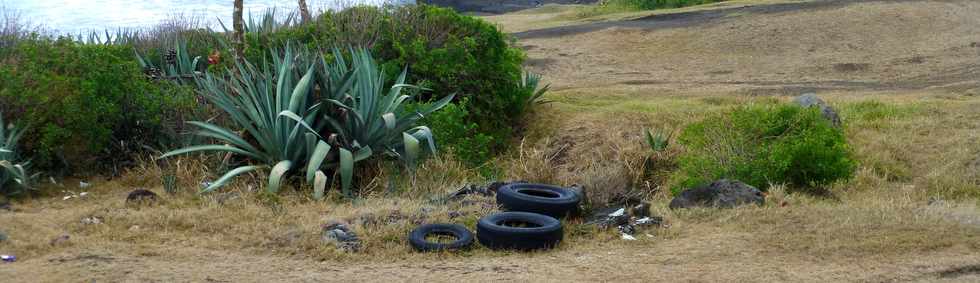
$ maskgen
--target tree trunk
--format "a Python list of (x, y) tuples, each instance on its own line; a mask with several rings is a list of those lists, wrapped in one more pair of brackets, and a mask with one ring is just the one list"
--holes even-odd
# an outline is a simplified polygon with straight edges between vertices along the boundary
[(243, 0), (234, 0), (233, 27), (234, 31), (233, 38), (233, 44), (234, 44), (236, 60), (241, 60), (244, 56), (244, 31), (243, 8)]
[(309, 11), (307, 4), (305, 0), (298, 0), (298, 5), (302, 21), (305, 23), (311, 22), (312, 18), (312, 17)]

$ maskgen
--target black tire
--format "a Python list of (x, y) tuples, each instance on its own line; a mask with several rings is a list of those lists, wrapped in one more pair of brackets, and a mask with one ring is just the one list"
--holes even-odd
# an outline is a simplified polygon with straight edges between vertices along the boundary
[[(409, 243), (414, 249), (421, 252), (445, 251), (450, 251), (466, 249), (472, 245), (474, 238), (473, 234), (464, 226), (452, 224), (427, 224), (418, 227), (409, 234)], [(438, 235), (445, 235), (454, 237), (457, 239), (450, 243), (436, 243), (427, 241), (426, 237), (433, 234)]]
[(512, 211), (531, 212), (546, 215), (560, 219), (578, 212), (581, 196), (572, 190), (556, 186), (540, 184), (520, 183), (514, 183), (501, 187), (498, 191), (496, 197), (498, 204), (502, 206), (505, 210)]
[[(532, 250), (549, 249), (558, 245), (563, 238), (563, 229), (560, 221), (547, 215), (525, 212), (502, 212), (481, 218), (477, 225), (477, 238), (482, 245), (488, 248), (496, 250), (506, 249), (513, 250)], [(515, 222), (528, 224), (534, 227), (513, 227), (506, 224)]]

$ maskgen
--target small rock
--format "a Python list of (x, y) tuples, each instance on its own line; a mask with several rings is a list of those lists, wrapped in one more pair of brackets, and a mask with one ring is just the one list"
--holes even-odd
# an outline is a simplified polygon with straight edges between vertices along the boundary
[(630, 224), (626, 224), (624, 225), (618, 226), (619, 231), (624, 234), (631, 235), (635, 234), (637, 232), (637, 228), (634, 225)]
[(49, 243), (51, 246), (55, 246), (60, 245), (66, 243), (70, 240), (70, 236), (66, 234), (59, 236), (51, 240)]
[(830, 121), (834, 127), (841, 127), (841, 120), (837, 112), (830, 106), (825, 102), (818, 97), (813, 93), (807, 93), (793, 99), (795, 103), (805, 108), (814, 107), (818, 107), (822, 113), (823, 117)]
[(125, 201), (130, 204), (141, 204), (157, 202), (158, 198), (157, 194), (151, 191), (143, 189), (136, 189), (129, 193)]
[(651, 204), (647, 202), (640, 202), (639, 204), (632, 207), (630, 211), (632, 216), (636, 218), (642, 218), (650, 216), (650, 212)]
[(764, 205), (765, 199), (761, 191), (756, 188), (741, 182), (727, 179), (721, 179), (710, 184), (686, 190), (672, 200), (669, 206), (671, 209), (701, 207), (709, 207), (730, 208), (746, 204), (751, 204)]
[(354, 252), (359, 251), (361, 247), (361, 243), (356, 234), (347, 225), (337, 222), (324, 225), (321, 239), (325, 243), (333, 244), (338, 248), (346, 252)]
[(132, 232), (136, 232), (140, 230), (140, 226), (136, 225), (130, 226), (128, 230)]
[(82, 219), (81, 222), (82, 224), (89, 225), (101, 224), (102, 222), (102, 220), (98, 217), (93, 216), (91, 217), (87, 217)]

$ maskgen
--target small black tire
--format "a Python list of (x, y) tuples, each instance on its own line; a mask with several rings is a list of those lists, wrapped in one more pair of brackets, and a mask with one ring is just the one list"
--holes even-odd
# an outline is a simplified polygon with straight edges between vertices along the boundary
[(496, 196), (497, 202), (505, 210), (511, 211), (530, 212), (547, 215), (558, 219), (577, 213), (581, 200), (581, 196), (574, 191), (569, 189), (556, 186), (540, 184), (520, 183), (513, 183), (502, 187), (498, 191)]
[[(409, 244), (416, 250), (422, 252), (449, 251), (461, 250), (469, 248), (472, 244), (474, 240), (473, 234), (465, 227), (461, 225), (451, 224), (428, 224), (417, 227), (409, 235)], [(451, 236), (457, 239), (450, 243), (436, 243), (427, 241), (426, 237), (434, 234)]]
[[(481, 245), (494, 250), (540, 250), (553, 248), (559, 244), (563, 238), (563, 230), (561, 222), (557, 219), (546, 215), (526, 212), (502, 212), (481, 218), (477, 224), (477, 238)], [(534, 227), (516, 227), (505, 225), (513, 222), (526, 223)]]

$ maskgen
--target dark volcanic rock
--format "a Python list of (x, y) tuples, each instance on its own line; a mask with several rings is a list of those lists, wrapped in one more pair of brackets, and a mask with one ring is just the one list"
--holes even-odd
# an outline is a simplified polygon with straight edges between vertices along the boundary
[(151, 191), (143, 189), (136, 189), (129, 193), (126, 199), (126, 202), (131, 204), (148, 203), (157, 202), (158, 198), (157, 194)]
[(727, 179), (721, 179), (710, 184), (683, 191), (681, 194), (672, 200), (669, 206), (671, 209), (701, 207), (709, 207), (730, 208), (741, 205), (748, 204), (756, 204), (760, 205), (764, 204), (765, 200), (761, 191), (756, 188), (741, 182)]
[(794, 99), (794, 103), (806, 108), (813, 107), (818, 107), (822, 113), (823, 117), (830, 121), (835, 127), (841, 127), (841, 120), (837, 112), (830, 106), (825, 102), (818, 97), (813, 93), (806, 93)]
[(358, 252), (361, 248), (361, 242), (353, 230), (343, 223), (334, 222), (322, 226), (322, 241), (325, 243), (331, 243), (340, 249), (346, 252)]

